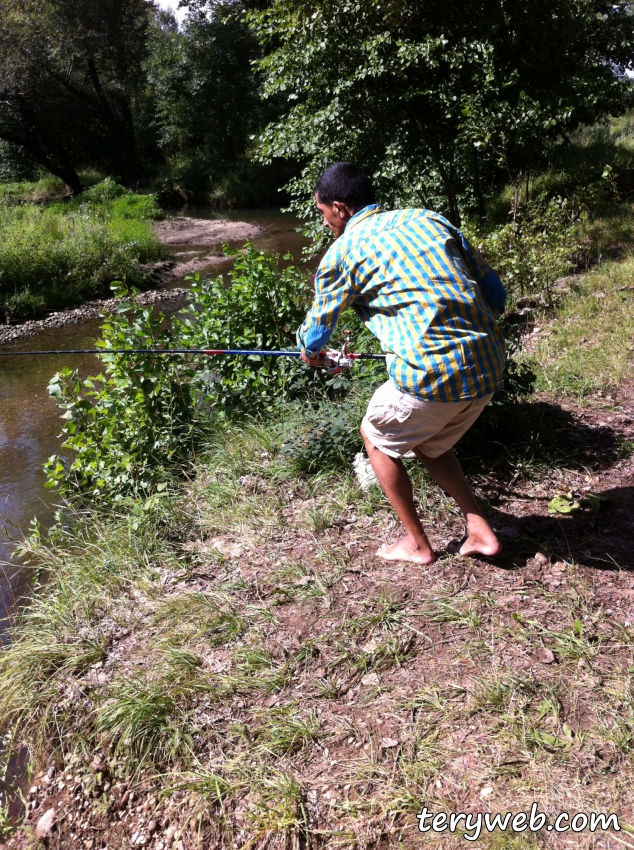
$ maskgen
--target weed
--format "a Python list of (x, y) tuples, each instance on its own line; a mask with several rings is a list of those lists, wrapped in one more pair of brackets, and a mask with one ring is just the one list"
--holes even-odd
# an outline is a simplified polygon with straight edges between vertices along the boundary
[(155, 615), (157, 622), (169, 623), (170, 629), (174, 626), (185, 626), (190, 633), (197, 638), (204, 637), (211, 646), (221, 646), (232, 641), (244, 633), (246, 626), (246, 622), (233, 603), (226, 595), (218, 593), (212, 594), (200, 592), (185, 592), (165, 601)]
[(190, 729), (177, 699), (179, 692), (178, 687), (166, 688), (166, 682), (139, 677), (120, 681), (110, 690), (107, 700), (96, 710), (96, 731), (104, 734), (111, 742), (116, 754), (130, 753), (141, 767), (148, 759), (157, 764), (171, 764), (180, 756), (191, 750), (193, 742)]
[(65, 204), (0, 206), (0, 308), (8, 320), (24, 319), (39, 314), (45, 309), (57, 309), (76, 303), (88, 297), (106, 293), (114, 281), (126, 281), (129, 285), (144, 286), (148, 274), (138, 265), (160, 257), (162, 249), (151, 227), (151, 218), (160, 214), (152, 196), (137, 196), (107, 181), (83, 193), (80, 200)]

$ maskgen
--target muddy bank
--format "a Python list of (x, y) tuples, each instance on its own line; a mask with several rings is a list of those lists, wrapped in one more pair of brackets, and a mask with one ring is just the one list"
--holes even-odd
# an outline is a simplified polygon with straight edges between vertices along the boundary
[(224, 220), (209, 220), (180, 216), (158, 223), (154, 229), (163, 245), (184, 245), (207, 246), (217, 245), (223, 242), (239, 241), (257, 238), (263, 233), (264, 228), (254, 223)]

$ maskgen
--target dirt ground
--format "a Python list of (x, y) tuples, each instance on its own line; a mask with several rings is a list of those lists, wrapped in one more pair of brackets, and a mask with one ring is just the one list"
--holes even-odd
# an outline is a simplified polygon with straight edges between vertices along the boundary
[(263, 228), (257, 224), (220, 219), (216, 220), (206, 220), (180, 216), (170, 218), (155, 225), (155, 230), (162, 244), (169, 245), (185, 245), (208, 246), (218, 245), (224, 242), (238, 241), (256, 238), (263, 232)]
[[(149, 649), (168, 632), (201, 661), (200, 674), (216, 691), (193, 701), (198, 768), (179, 775), (145, 770), (134, 783), (124, 779), (108, 744), (67, 765), (51, 760), (36, 778), (28, 797), (27, 829), (7, 842), (9, 848), (30, 847), (28, 835), (47, 811), (54, 825), (44, 843), (49, 848), (99, 850), (141, 845), (155, 850), (233, 847), (466, 847), (470, 843), (458, 832), (419, 832), (416, 815), (425, 804), (432, 813), (484, 814), (529, 812), (534, 802), (552, 824), (559, 813), (616, 813), (622, 831), (480, 833), (479, 846), (495, 848), (634, 848), (634, 603), (632, 525), (634, 502), (634, 383), (611, 398), (590, 398), (584, 408), (544, 397), (531, 404), (537, 446), (544, 423), (559, 432), (565, 461), (545, 473), (543, 468), (497, 477), (471, 466), (471, 477), (506, 548), (496, 562), (449, 555), (446, 544), (463, 536), (462, 522), (449, 501), (430, 485), (425, 497), (425, 513), (439, 561), (427, 568), (381, 561), (374, 554), (381, 541), (393, 539), (398, 529), (391, 513), (368, 498), (320, 521), (327, 504), (298, 485), (273, 488), (263, 473), (239, 478), (239, 523), (222, 525), (205, 499), (206, 480), (194, 482), (190, 496), (200, 512), (202, 533), (183, 548), (192, 565), (187, 574), (165, 573), (160, 598), (137, 598), (135, 629), (111, 624), (109, 659), (77, 684), (89, 707), (101, 688), (130, 669), (156, 675), (157, 661)], [(221, 598), (242, 624), (237, 641), (212, 640), (200, 623), (200, 599)], [(570, 514), (548, 512), (556, 495), (573, 509)], [(277, 522), (264, 521), (268, 510), (280, 514)]]

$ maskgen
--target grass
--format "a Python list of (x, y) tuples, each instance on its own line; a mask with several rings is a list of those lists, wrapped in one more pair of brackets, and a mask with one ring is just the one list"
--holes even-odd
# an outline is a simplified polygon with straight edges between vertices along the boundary
[[(173, 824), (185, 846), (307, 846), (307, 842), (406, 845), (416, 834), (416, 815), (425, 804), (432, 810), (463, 811), (467, 800), (474, 811), (528, 811), (534, 799), (549, 812), (574, 809), (626, 811), (633, 776), (634, 704), (629, 671), (634, 664), (632, 631), (605, 613), (584, 585), (584, 567), (571, 563), (569, 583), (554, 597), (523, 570), (521, 581), (532, 586), (531, 616), (505, 603), (518, 577), (449, 559), (435, 571), (395, 571), (370, 559), (367, 549), (391, 520), (387, 509), (378, 502), (367, 516), (359, 508), (367, 499), (341, 471), (292, 478), (293, 462), (260, 423), (222, 427), (179, 492), (130, 517), (77, 523), (48, 548), (33, 540), (31, 554), (49, 573), (46, 594), (38, 594), (16, 625), (12, 643), (0, 654), (0, 714), (3, 730), (18, 729), (38, 765), (53, 754), (72, 790), (78, 774), (91, 804), (62, 835), (70, 847), (86, 821), (118, 847), (142, 827), (146, 802), (158, 823)], [(432, 487), (424, 480), (424, 501), (439, 524), (455, 521), (444, 496), (437, 505)], [(482, 836), (483, 847), (532, 846), (509, 833)], [(545, 647), (554, 653), (556, 663), (515, 667), (513, 659), (530, 659)], [(122, 805), (112, 789), (137, 788), (135, 802)], [(316, 523), (307, 510), (330, 512), (337, 506), (328, 524)], [(365, 537), (358, 543), (358, 525), (337, 520), (354, 510)], [(483, 804), (480, 790), (491, 787), (493, 795)], [(100, 757), (98, 780), (89, 763)], [(586, 764), (583, 782), (577, 779), (579, 764)]]
[(579, 397), (600, 393), (608, 395), (616, 389), (631, 369), (632, 353), (632, 340), (634, 336), (634, 299), (632, 295), (632, 280), (634, 273), (634, 257), (629, 256), (620, 262), (606, 263), (583, 277), (557, 307), (555, 320), (545, 315), (541, 322), (543, 331), (539, 336), (532, 359), (538, 366), (538, 389)]
[(152, 228), (152, 219), (160, 214), (152, 196), (141, 196), (127, 191), (108, 180), (93, 187), (71, 202), (15, 203), (7, 186), (0, 196), (0, 308), (8, 322), (40, 316), (48, 310), (58, 309), (79, 303), (87, 298), (107, 294), (111, 283), (118, 281), (141, 287), (147, 283), (147, 273), (139, 265), (159, 258), (163, 252)]

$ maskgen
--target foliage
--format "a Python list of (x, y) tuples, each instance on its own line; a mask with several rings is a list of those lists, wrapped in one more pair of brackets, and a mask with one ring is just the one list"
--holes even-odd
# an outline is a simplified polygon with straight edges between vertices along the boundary
[(88, 297), (105, 294), (113, 280), (125, 281), (130, 285), (143, 286), (147, 280), (147, 272), (138, 264), (159, 258), (163, 252), (151, 226), (151, 219), (159, 213), (154, 196), (137, 196), (108, 180), (85, 192), (80, 199), (70, 203), (53, 203), (45, 206), (32, 204), (0, 205), (0, 308), (8, 320), (21, 320), (40, 314), (46, 309), (53, 309), (75, 304)]
[(100, 344), (105, 349), (101, 358), (106, 365), (105, 372), (82, 382), (77, 373), (66, 369), (54, 376), (49, 386), (49, 393), (55, 397), (63, 410), (64, 448), (73, 450), (72, 462), (54, 455), (45, 466), (48, 477), (47, 486), (54, 487), (65, 497), (81, 496), (95, 503), (102, 501), (121, 501), (123, 494), (142, 496), (156, 489), (164, 489), (167, 468), (175, 463), (185, 464), (194, 453), (194, 435), (193, 413), (195, 398), (191, 381), (195, 371), (192, 364), (181, 357), (106, 354), (108, 348), (141, 348), (172, 347), (173, 333), (165, 328), (162, 315), (155, 316), (151, 307), (143, 307), (122, 299), (115, 315), (106, 319)]
[(201, 159), (199, 169), (206, 170), (208, 179), (222, 162), (234, 160), (246, 147), (249, 135), (257, 125), (261, 109), (257, 80), (251, 72), (251, 61), (256, 57), (257, 43), (243, 22), (234, 14), (237, 3), (220, 2), (190, 13), (186, 20), (184, 31), (180, 31), (165, 17), (157, 16), (151, 34), (151, 49), (146, 66), (155, 101), (155, 111), (159, 145), (167, 154), (192, 153)]
[[(222, 278), (208, 279), (194, 278), (190, 303), (182, 318), (174, 323), (174, 332), (180, 346), (191, 348), (243, 348), (269, 350), (296, 349), (296, 329), (303, 320), (310, 301), (307, 274), (293, 265), (279, 269), (279, 255), (263, 253), (247, 243), (243, 252), (232, 251), (227, 245), (224, 253), (235, 256), (229, 287)], [(289, 398), (320, 382), (318, 375), (311, 374), (293, 358), (251, 357), (219, 357), (207, 363), (198, 378), (200, 394), (218, 410), (222, 409), (259, 414), (280, 400)]]
[(80, 158), (84, 163), (97, 157), (119, 169), (122, 181), (130, 187), (138, 183), (140, 173), (133, 114), (134, 101), (142, 97), (144, 81), (142, 69), (147, 52), (147, 31), (153, 7), (144, 0), (132, 0), (114, 4), (104, 0), (76, 4), (70, 0), (3, 0), (0, 25), (0, 138), (23, 149), (40, 165), (63, 180), (72, 194), (80, 193), (83, 187), (77, 171)]
[(63, 409), (64, 448), (74, 451), (71, 463), (56, 455), (47, 462), (48, 485), (69, 498), (78, 495), (92, 501), (120, 501), (124, 495), (144, 496), (162, 486), (169, 471), (177, 467), (182, 469), (196, 452), (197, 428), (208, 415), (258, 413), (313, 385), (313, 374), (288, 358), (224, 357), (210, 361), (204, 358), (106, 354), (109, 348), (295, 348), (294, 332), (304, 314), (308, 293), (305, 275), (293, 266), (278, 270), (279, 256), (263, 254), (249, 245), (236, 259), (229, 287), (222, 278), (194, 281), (188, 306), (170, 327), (148, 307), (144, 308), (124, 298), (103, 326), (104, 374), (81, 381), (77, 373), (65, 370), (54, 377), (48, 389)]
[(536, 200), (513, 210), (513, 221), (482, 236), (473, 235), (472, 239), (502, 280), (513, 301), (526, 296), (543, 297), (549, 305), (552, 301), (552, 288), (555, 280), (570, 271), (581, 249), (578, 224), (580, 215), (578, 206), (568, 199), (557, 197), (550, 200)]
[(268, 51), (258, 65), (265, 78), (265, 96), (286, 97), (286, 115), (268, 127), (260, 139), (259, 156), (264, 160), (282, 156), (305, 162), (301, 177), (290, 184), (295, 208), (307, 217), (314, 217), (310, 202), (316, 177), (331, 162), (344, 159), (362, 164), (376, 180), (380, 198), (390, 205), (426, 206), (445, 212), (456, 224), (469, 208), (484, 214), (484, 183), (489, 187), (502, 174), (518, 181), (520, 172), (535, 168), (550, 147), (580, 124), (624, 109), (627, 86), (613, 71), (631, 64), (633, 34), (629, 4), (595, 0), (582, 5), (568, 0), (540, 0), (528, 9), (524, 3), (437, 4), (432, 2), (355, 0), (334, 4), (319, 0), (277, 0), (265, 9), (249, 13), (250, 25)]

